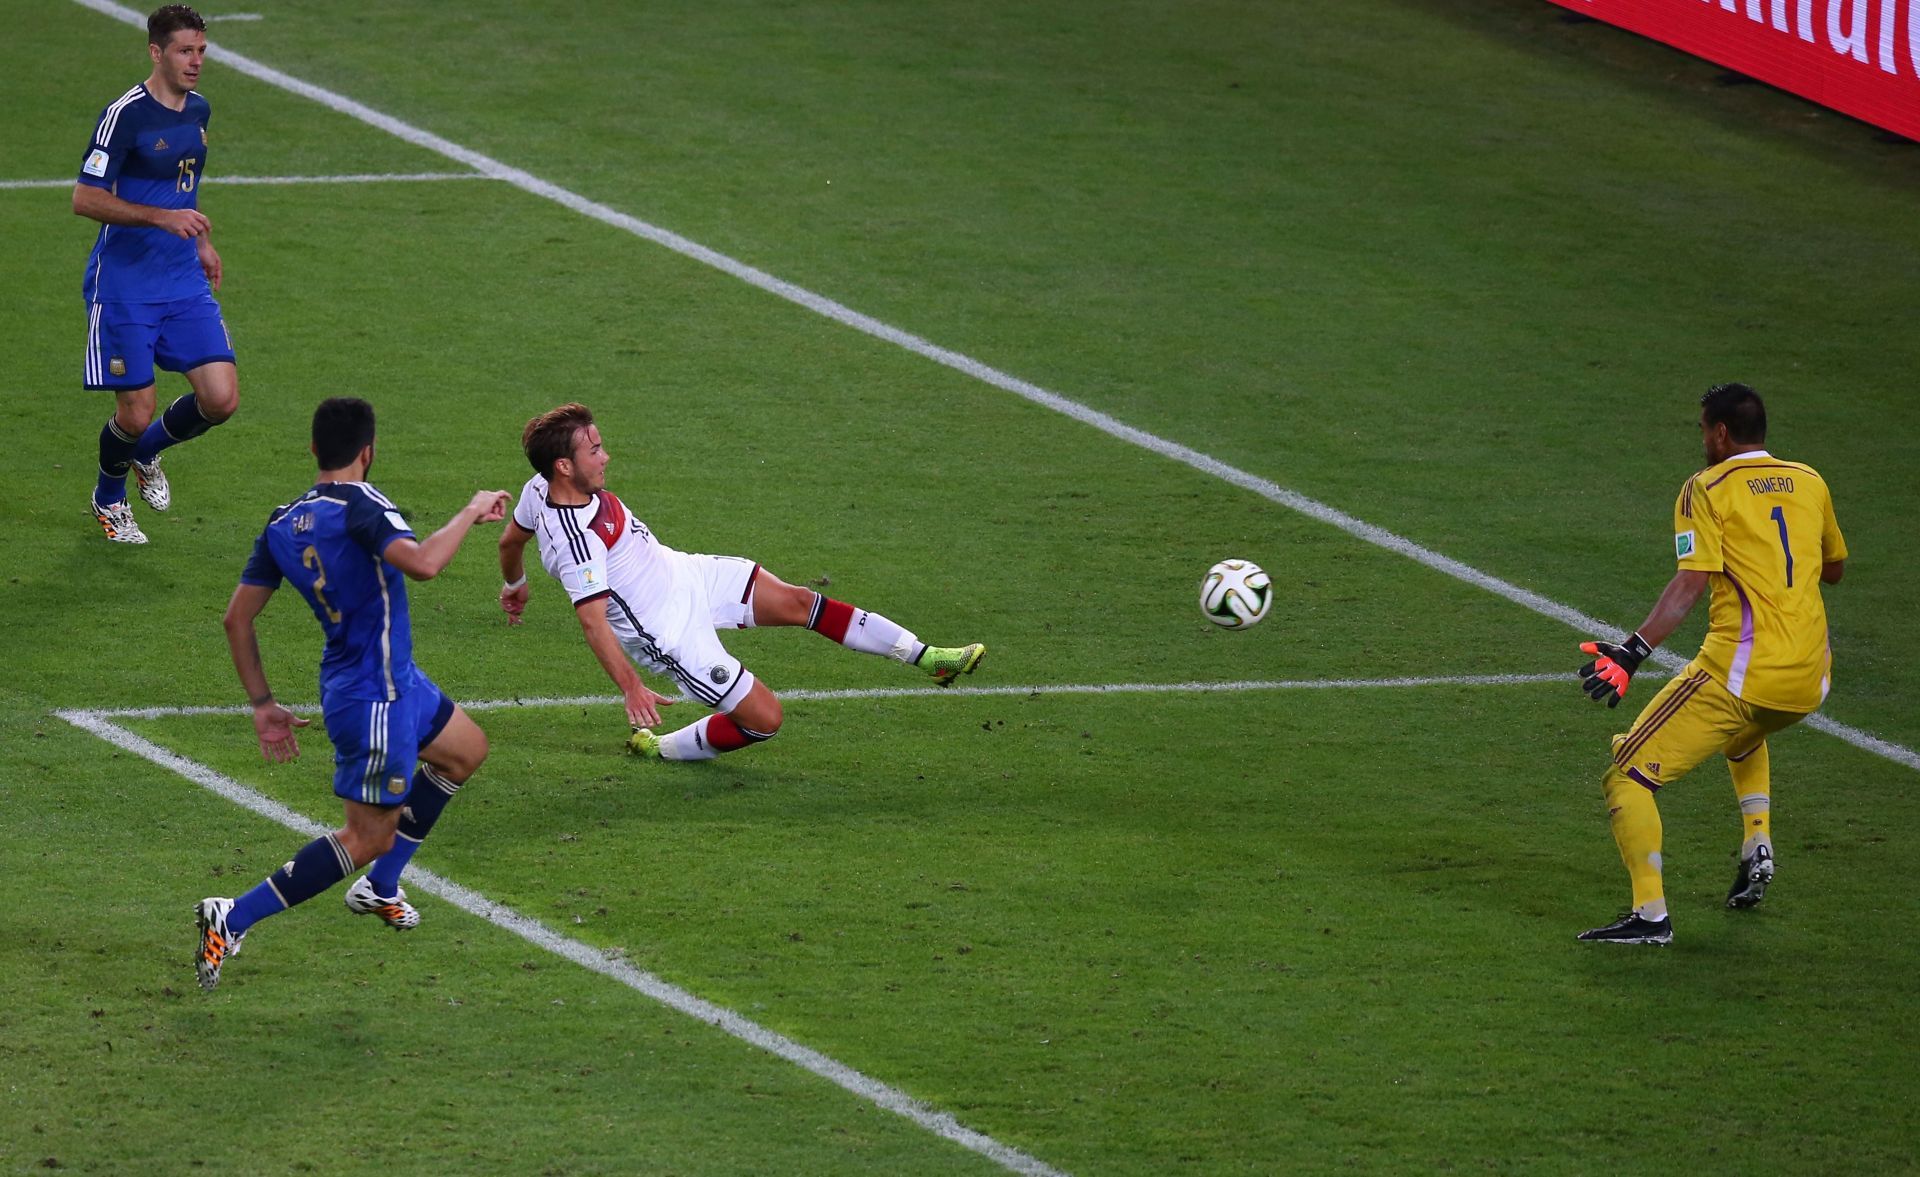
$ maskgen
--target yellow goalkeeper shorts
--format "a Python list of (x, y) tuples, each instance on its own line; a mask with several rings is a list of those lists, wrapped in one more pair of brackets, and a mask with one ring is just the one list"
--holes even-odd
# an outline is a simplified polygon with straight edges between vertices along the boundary
[(1748, 755), (1770, 735), (1804, 718), (1804, 713), (1779, 711), (1754, 706), (1741, 701), (1696, 661), (1691, 662), (1650, 700), (1628, 731), (1613, 737), (1613, 767), (1653, 791), (1684, 775), (1717, 751), (1736, 761)]

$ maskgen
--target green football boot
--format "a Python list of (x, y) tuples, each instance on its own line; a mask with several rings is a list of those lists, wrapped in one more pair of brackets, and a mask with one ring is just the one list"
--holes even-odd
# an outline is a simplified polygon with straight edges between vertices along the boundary
[(943, 687), (950, 686), (960, 675), (973, 673), (983, 658), (986, 648), (983, 643), (973, 643), (963, 647), (951, 648), (927, 646), (915, 664), (930, 673), (938, 685)]
[(662, 759), (660, 737), (648, 728), (636, 728), (628, 738), (625, 744), (626, 751), (630, 754), (645, 759)]

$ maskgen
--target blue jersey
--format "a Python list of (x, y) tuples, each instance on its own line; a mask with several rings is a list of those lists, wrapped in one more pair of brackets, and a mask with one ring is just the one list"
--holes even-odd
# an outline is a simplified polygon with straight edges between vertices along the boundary
[[(168, 209), (195, 209), (206, 157), (209, 104), (199, 94), (188, 92), (184, 108), (177, 112), (161, 104), (141, 83), (104, 108), (78, 175), (78, 183), (106, 189), (127, 202)], [(102, 224), (86, 265), (82, 296), (90, 303), (114, 302), (135, 303), (170, 302), (205, 294), (209, 286), (198, 257), (196, 240), (179, 238), (159, 228)]]
[(330, 707), (340, 700), (392, 701), (415, 687), (416, 675), (411, 656), (410, 624), (404, 574), (381, 558), (388, 544), (413, 532), (393, 504), (370, 485), (360, 482), (321, 482), (295, 502), (274, 509), (240, 578), (243, 583), (278, 589), (283, 579), (292, 583), (308, 603), (327, 636), (319, 677), (322, 703)]

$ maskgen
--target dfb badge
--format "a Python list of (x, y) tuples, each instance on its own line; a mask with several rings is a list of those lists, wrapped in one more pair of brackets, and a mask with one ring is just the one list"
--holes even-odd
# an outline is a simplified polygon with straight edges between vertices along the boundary
[(723, 666), (714, 666), (710, 672), (710, 676), (716, 685), (723, 685), (728, 682), (730, 675), (729, 671)]

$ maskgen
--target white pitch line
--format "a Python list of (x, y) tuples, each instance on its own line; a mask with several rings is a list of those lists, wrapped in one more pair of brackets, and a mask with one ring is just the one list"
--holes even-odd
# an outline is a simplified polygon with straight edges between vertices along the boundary
[[(1564, 624), (1584, 635), (1623, 638), (1626, 630), (1483, 571), (1192, 448), (1129, 425), (1109, 415), (878, 320), (665, 229), (590, 200), (532, 174), (237, 53), (209, 44), (208, 54), (234, 70), (300, 96), (583, 215), (658, 244), (849, 327), (898, 346), (1132, 444), (1205, 473)], [(1859, 748), (1920, 771), (1920, 753), (1835, 720), (1815, 714), (1806, 723)], [(145, 16), (112, 0), (72, 0), (77, 4), (132, 25), (144, 26)], [(1677, 671), (1687, 659), (1664, 650), (1655, 650), (1653, 663)]]
[(223, 176), (216, 172), (213, 176), (204, 178), (203, 183), (215, 185), (274, 185), (404, 183), (418, 183), (452, 181), (488, 180), (492, 178), (476, 172), (363, 173), (313, 176)]
[[(617, 957), (559, 933), (481, 893), (411, 864), (406, 875), (407, 886), (435, 896), (566, 960), (613, 979), (666, 1006), (806, 1070), (941, 1137), (995, 1161), (1010, 1171), (1035, 1177), (1067, 1177), (1064, 1173), (1032, 1156), (963, 1125), (952, 1116), (722, 1006), (707, 1001)], [(54, 712), (66, 722), (179, 775), (236, 804), (309, 838), (320, 837), (330, 829), (214, 770), (118, 726), (93, 713), (67, 710)]]
[[(1028, 685), (784, 690), (776, 692), (784, 702), (917, 698), (1026, 697), (1069, 695), (1201, 693), (1302, 690), (1409, 688), (1441, 686), (1488, 686), (1575, 682), (1572, 672), (1557, 673), (1286, 680), (1251, 680), (1173, 683), (1048, 684)], [(100, 709), (71, 709), (55, 713), (102, 720), (250, 714), (247, 705), (209, 705)], [(459, 702), (469, 712), (538, 707), (619, 705), (624, 701), (619, 696), (537, 697)], [(294, 711), (318, 711), (317, 705), (286, 705)]]
[[(378, 173), (302, 176), (225, 176), (217, 174), (202, 178), (202, 184), (220, 186), (241, 185), (366, 184), (392, 182), (406, 182), (410, 183), (494, 179), (478, 172), (421, 172), (417, 173)], [(0, 190), (53, 189), (69, 189), (77, 182), (72, 179), (46, 179), (42, 180), (0, 180)]]

